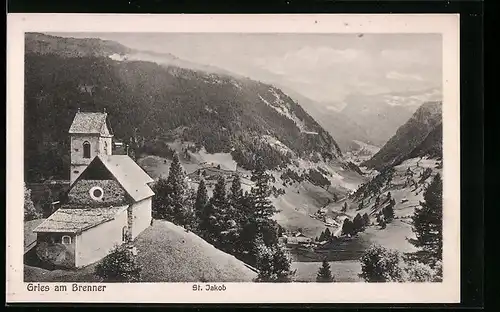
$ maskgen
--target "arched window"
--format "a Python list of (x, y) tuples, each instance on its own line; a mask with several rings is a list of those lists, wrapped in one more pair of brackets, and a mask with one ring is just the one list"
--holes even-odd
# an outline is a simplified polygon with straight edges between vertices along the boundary
[(83, 157), (86, 158), (90, 158), (91, 150), (90, 150), (91, 148), (90, 143), (87, 141), (86, 140), (83, 144)]
[(71, 237), (66, 235), (62, 236), (62, 244), (66, 245), (70, 245), (71, 243)]

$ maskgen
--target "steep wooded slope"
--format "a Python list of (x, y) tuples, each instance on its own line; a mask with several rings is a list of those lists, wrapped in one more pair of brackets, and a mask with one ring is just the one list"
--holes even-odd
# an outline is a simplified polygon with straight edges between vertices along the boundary
[[(195, 143), (195, 148), (205, 147), (208, 153), (229, 152), (242, 167), (252, 168), (255, 156), (263, 156), (269, 169), (288, 163), (294, 157), (338, 158), (341, 154), (339, 147), (330, 134), (325, 130), (293, 100), (276, 87), (252, 80), (141, 61), (117, 61), (108, 57), (117, 53), (126, 53), (126, 48), (116, 43), (94, 39), (72, 39), (53, 37), (48, 40), (40, 34), (26, 34), (25, 74), (25, 162), (29, 179), (34, 180), (50, 177), (65, 178), (68, 172), (69, 150), (69, 137), (67, 132), (78, 107), (83, 111), (100, 111), (107, 110), (116, 139), (130, 141), (134, 152), (163, 155), (169, 154), (165, 142), (178, 138)], [(287, 148), (277, 149), (269, 144), (270, 139), (283, 145)]]
[(364, 162), (362, 165), (379, 170), (397, 165), (403, 161), (412, 157), (423, 156), (428, 152), (439, 153), (442, 139), (441, 124), (442, 119), (441, 106), (441, 102), (427, 102), (422, 105), (405, 124), (400, 127), (392, 138), (370, 159)]

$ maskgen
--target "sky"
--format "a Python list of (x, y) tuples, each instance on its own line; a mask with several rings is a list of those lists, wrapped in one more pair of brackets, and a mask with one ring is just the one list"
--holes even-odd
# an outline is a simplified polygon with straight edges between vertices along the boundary
[(215, 33), (211, 34), (181, 33), (95, 33), (75, 34), (51, 33), (55, 35), (80, 38), (85, 37), (94, 37), (116, 41), (131, 48), (159, 52), (166, 52), (189, 61), (217, 67), (258, 80), (272, 83), (289, 88), (318, 102), (340, 102), (352, 93), (374, 94), (442, 89), (442, 42), (440, 34), (263, 34), (253, 34)]

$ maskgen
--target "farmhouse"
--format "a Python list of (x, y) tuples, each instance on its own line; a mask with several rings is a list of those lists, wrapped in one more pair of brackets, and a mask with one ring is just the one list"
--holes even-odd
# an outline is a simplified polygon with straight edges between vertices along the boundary
[(289, 237), (287, 237), (286, 242), (287, 244), (292, 245), (296, 245), (307, 244), (312, 242), (312, 239), (299, 232), (298, 232)]
[(36, 253), (41, 260), (56, 266), (70, 268), (86, 266), (103, 258), (114, 246), (130, 242), (149, 226), (152, 220), (151, 207), (154, 193), (148, 184), (154, 181), (127, 155), (112, 155), (111, 142), (112, 133), (107, 126), (106, 113), (83, 113), (77, 112), (70, 130), (71, 138), (71, 183), (69, 189), (60, 200), (56, 211), (33, 230), (37, 234)]

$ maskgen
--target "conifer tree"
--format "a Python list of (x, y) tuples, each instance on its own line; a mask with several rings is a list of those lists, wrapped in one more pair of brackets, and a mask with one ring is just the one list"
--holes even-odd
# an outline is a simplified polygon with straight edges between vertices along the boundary
[(188, 214), (186, 207), (186, 192), (188, 188), (185, 178), (186, 177), (179, 160), (177, 154), (174, 154), (172, 163), (170, 167), (168, 179), (160, 178), (154, 186), (155, 195), (153, 198), (153, 204), (154, 216), (161, 219), (165, 219), (179, 225), (185, 225)]
[(349, 218), (345, 218), (342, 227), (342, 234), (347, 235), (353, 235), (354, 231), (354, 228), (353, 223)]
[(295, 272), (291, 270), (292, 259), (290, 254), (284, 245), (280, 243), (276, 243), (278, 244), (274, 244), (273, 266), (276, 276), (276, 282), (290, 282)]
[(253, 261), (252, 259), (256, 256), (255, 241), (256, 241), (258, 232), (257, 223), (254, 212), (253, 197), (247, 192), (245, 192), (242, 199), (242, 210), (243, 208), (245, 218), (242, 224), (241, 230), (239, 234), (239, 238), (241, 250), (241, 254), (249, 257), (249, 261)]
[(271, 218), (277, 211), (269, 199), (270, 192), (269, 183), (269, 175), (267, 174), (262, 160), (259, 157), (256, 161), (255, 169), (252, 173), (252, 179), (255, 183), (255, 187), (252, 187), (250, 195), (251, 199), (252, 218), (252, 222), (255, 222), (256, 229), (259, 233), (263, 234), (263, 238), (266, 245), (277, 243), (277, 234), (276, 223)]
[(322, 242), (320, 241), (325, 241), (326, 240), (325, 237), (325, 232), (324, 231), (322, 232), (321, 233), (319, 237), (319, 241)]
[(325, 234), (325, 240), (329, 240), (331, 238), (332, 234), (330, 230), (328, 229), (330, 228), (326, 228), (325, 232), (324, 230)]
[(358, 232), (363, 230), (363, 220), (360, 214), (358, 213), (353, 220), (353, 228), (354, 232)]
[(338, 201), (338, 195), (334, 193), (333, 196), (333, 201), (336, 202)]
[(233, 178), (229, 192), (228, 196), (228, 200), (230, 205), (230, 211), (231, 217), (236, 223), (239, 228), (241, 228), (245, 218), (245, 201), (243, 192), (241, 184), (241, 178), (236, 174)]
[(333, 282), (334, 278), (331, 271), (330, 266), (326, 258), (324, 258), (322, 262), (322, 266), (319, 268), (316, 279), (317, 282)]
[(389, 223), (393, 220), (395, 216), (394, 212), (393, 205), (391, 202), (390, 204), (384, 207), (382, 211), (386, 221)]
[(269, 176), (266, 172), (264, 165), (261, 159), (259, 157), (256, 161), (255, 169), (252, 173), (252, 180), (255, 182), (255, 186), (251, 190), (252, 197), (253, 197), (255, 213), (257, 218), (268, 219), (272, 217), (276, 211), (275, 207), (272, 204), (268, 197), (270, 196)]
[(216, 246), (221, 247), (226, 243), (225, 239), (228, 231), (230, 227), (229, 223), (229, 217), (227, 213), (229, 209), (229, 203), (227, 198), (226, 191), (225, 180), (223, 176), (219, 176), (214, 189), (213, 194), (208, 203), (210, 213), (209, 218), (209, 226), (208, 230), (209, 236), (212, 241)]
[(442, 183), (441, 176), (437, 174), (424, 192), (424, 201), (420, 203), (420, 207), (415, 209), (414, 215), (412, 216), (413, 230), (416, 235), (416, 239), (411, 241), (414, 246), (423, 250), (429, 253), (431, 257), (430, 261), (432, 265), (442, 259)]
[(197, 189), (196, 198), (194, 205), (194, 211), (198, 225), (198, 227), (201, 231), (201, 226), (204, 221), (205, 214), (205, 210), (209, 200), (205, 183), (204, 179), (201, 179)]

